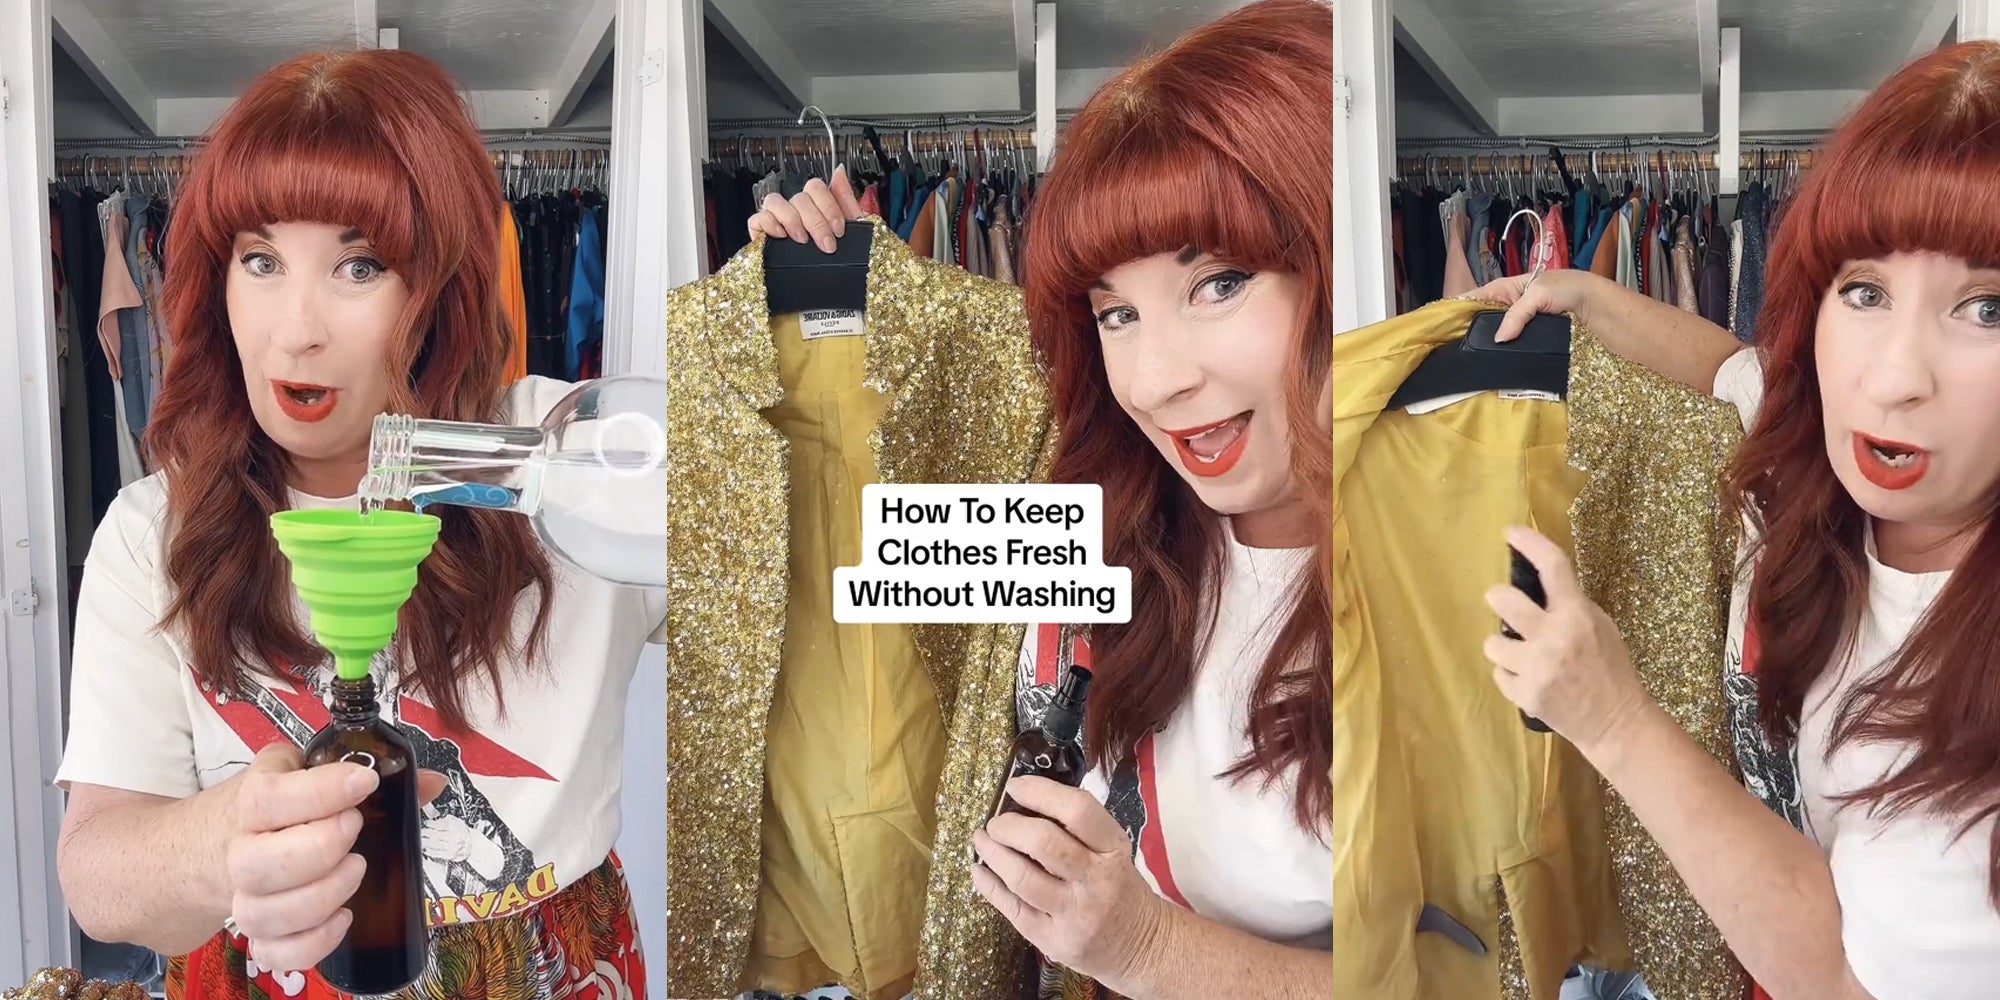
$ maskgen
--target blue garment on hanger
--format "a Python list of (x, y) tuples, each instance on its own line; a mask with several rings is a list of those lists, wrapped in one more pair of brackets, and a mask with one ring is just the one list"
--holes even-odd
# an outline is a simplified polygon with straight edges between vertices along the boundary
[(1574, 258), (1589, 241), (1590, 234), (1588, 225), (1594, 214), (1592, 187), (1584, 183), (1574, 194), (1573, 211), (1569, 235), (1572, 241), (1571, 252), (1574, 266)]
[(1582, 247), (1572, 260), (1572, 267), (1576, 269), (1590, 270), (1596, 250), (1601, 244), (1603, 236), (1610, 228), (1609, 223), (1617, 211), (1615, 207), (1606, 207), (1597, 214), (1594, 225), (1590, 227), (1589, 235)]
[(884, 207), (885, 219), (892, 231), (900, 232), (907, 209), (906, 196), (909, 181), (901, 169), (889, 172), (888, 185), (889, 196)]
[(579, 380), (585, 345), (601, 341), (605, 310), (603, 295), (604, 267), (602, 244), (598, 234), (598, 224), (594, 211), (579, 212), (579, 233), (570, 290), (564, 361), (566, 379)]

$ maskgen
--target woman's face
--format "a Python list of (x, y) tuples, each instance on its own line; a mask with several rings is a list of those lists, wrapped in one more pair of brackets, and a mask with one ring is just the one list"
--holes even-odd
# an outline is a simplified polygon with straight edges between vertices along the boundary
[(1960, 259), (1933, 254), (1896, 254), (1882, 259), (1853, 262), (1842, 269), (1820, 306), (1814, 342), (1828, 456), (1842, 485), (1867, 514), (1941, 539), (1984, 518), (2000, 475), (2000, 270), (1975, 267)]
[(1285, 392), (1288, 357), (1303, 306), (1304, 283), (1295, 275), (1273, 272), (1251, 274), (1192, 249), (1131, 262), (1108, 272), (1088, 297), (1097, 322), (1109, 385), (1118, 403), (1206, 505), (1220, 514), (1241, 515), (1273, 510), (1293, 499)]
[[(277, 223), (236, 235), (225, 288), (228, 317), (254, 415), (265, 433), (294, 457), (303, 472), (365, 466), (373, 418), (385, 408), (389, 393), (385, 362), (410, 293), (402, 280), (379, 260), (363, 233), (330, 224)], [(333, 489), (350, 490), (354, 484), (335, 483)]]

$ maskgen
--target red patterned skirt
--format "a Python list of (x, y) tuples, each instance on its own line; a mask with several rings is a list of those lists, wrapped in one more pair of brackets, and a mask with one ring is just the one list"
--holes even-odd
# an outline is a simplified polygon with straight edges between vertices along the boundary
[[(505, 918), (435, 927), (431, 934), (432, 957), (428, 970), (419, 981), (393, 995), (398, 1000), (645, 1000), (645, 969), (627, 885), (615, 854), (586, 876), (530, 909)], [(345, 995), (325, 983), (315, 971), (276, 973), (256, 966), (247, 956), (247, 939), (220, 932), (195, 952), (169, 960), (165, 983), (167, 1000), (341, 1000)]]

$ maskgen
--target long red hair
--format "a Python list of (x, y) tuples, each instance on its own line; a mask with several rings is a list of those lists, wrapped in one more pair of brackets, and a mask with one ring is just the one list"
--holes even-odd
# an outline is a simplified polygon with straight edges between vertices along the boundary
[[(236, 234), (278, 222), (316, 222), (358, 228), (412, 292), (396, 349), (387, 360), (393, 411), (444, 419), (492, 422), (499, 414), (510, 340), (498, 303), (498, 216), (503, 200), (482, 142), (448, 76), (435, 63), (411, 53), (383, 50), (302, 56), (278, 66), (254, 82), (213, 130), (175, 205), (163, 308), (176, 345), (145, 443), (168, 488), (165, 567), (172, 596), (160, 624), (185, 638), (194, 668), (206, 683), (234, 691), (251, 670), (323, 662), (327, 656), (294, 616), (288, 570), (266, 526), (269, 514), (286, 508), (289, 457), (255, 423), (227, 317), (224, 288)], [(449, 724), (464, 725), (463, 690), (478, 675), (499, 692), (502, 668), (516, 653), (535, 659), (546, 633), (547, 602), (541, 600), (526, 649), (516, 649), (512, 625), (516, 601), (551, 592), (551, 565), (525, 520), (511, 513), (452, 509), (402, 618), (398, 650), (406, 682), (423, 689)]]
[[(1831, 137), (1815, 168), (1791, 204), (1773, 245), (1757, 332), (1766, 392), (1759, 417), (1730, 469), (1730, 490), (1761, 530), (1749, 614), (1762, 650), (1757, 672), (1763, 723), (1779, 739), (1794, 741), (1808, 688), (1850, 648), (1867, 591), (1864, 537), (1868, 516), (1839, 484), (1827, 455), (1814, 351), (1816, 320), (1823, 298), (1848, 262), (1926, 250), (1988, 265), (2000, 254), (2000, 213), (1986, 208), (2000, 172), (2000, 43), (1972, 42), (1938, 50), (1904, 67), (1873, 93)], [(1898, 814), (1915, 809), (1952, 817), (1966, 829), (2000, 814), (2000, 627), (1996, 627), (1992, 595), (2000, 589), (2000, 531), (1989, 513), (1973, 547), (1883, 676), (1859, 687), (1838, 708), (1834, 746), (1854, 741), (1905, 741), (1916, 750), (1904, 767), (1850, 798)], [(1990, 895), (2000, 905), (2000, 827), (1990, 843)], [(1990, 512), (2000, 512), (2000, 484), (1996, 484)]]
[(1110, 391), (1087, 291), (1108, 271), (1132, 261), (1196, 246), (1253, 272), (1283, 272), (1304, 277), (1305, 292), (1290, 359), (1287, 420), (1295, 479), (1318, 529), (1316, 557), (1290, 606), (1271, 609), (1284, 622), (1253, 689), (1249, 753), (1228, 776), (1276, 781), (1297, 776), (1296, 812), (1302, 827), (1323, 829), (1331, 819), (1331, 690), (1330, 563), (1331, 441), (1323, 395), (1331, 365), (1332, 10), (1316, 0), (1262, 0), (1190, 33), (1164, 52), (1133, 65), (1101, 89), (1066, 129), (1058, 160), (1033, 208), (1026, 265), (1026, 298), (1036, 347), (1049, 368), (1059, 433), (1052, 478), (1059, 483), (1101, 483), (1105, 495), (1105, 561), (1133, 572), (1133, 613), (1129, 624), (1091, 629), (1095, 673), (1085, 738), (1094, 760), (1114, 762), (1130, 754), (1143, 734), (1165, 723), (1192, 691), (1196, 661), (1216, 618), (1212, 598), (1224, 555), (1223, 525), (1122, 410)]

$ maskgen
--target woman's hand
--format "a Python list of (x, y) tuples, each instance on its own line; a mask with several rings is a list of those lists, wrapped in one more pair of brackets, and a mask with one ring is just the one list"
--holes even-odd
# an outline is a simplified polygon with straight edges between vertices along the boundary
[(1587, 271), (1553, 267), (1534, 274), (1511, 276), (1493, 281), (1467, 294), (1465, 298), (1493, 301), (1509, 306), (1495, 339), (1502, 343), (1514, 340), (1537, 313), (1571, 313), (1592, 327), (1603, 305), (1622, 296), (1634, 293), (1613, 281)]
[(1485, 641), (1484, 654), (1496, 665), (1494, 679), (1504, 695), (1529, 715), (1539, 719), (1591, 757), (1648, 703), (1649, 696), (1638, 677), (1615, 623), (1586, 596), (1564, 551), (1550, 539), (1523, 527), (1508, 530), (1506, 540), (1538, 569), (1549, 606), (1540, 609), (1524, 592), (1509, 586), (1494, 587), (1485, 594), (1489, 606), (1523, 638), (1516, 640), (1496, 633)]
[[(300, 751), (286, 743), (265, 748), (238, 779), (234, 809), (236, 828), (228, 842), (228, 870), (233, 890), (230, 912), (238, 932), (250, 940), (250, 955), (263, 968), (284, 972), (312, 968), (338, 945), (352, 922), (352, 913), (343, 907), (359, 886), (366, 866), (361, 856), (350, 853), (363, 821), (356, 807), (377, 787), (379, 778), (373, 770), (349, 763), (306, 769)], [(419, 772), (419, 798), (427, 802), (443, 788), (443, 778), (432, 772)]]
[(973, 835), (973, 845), (981, 862), (973, 871), (975, 888), (1033, 945), (1049, 959), (1105, 983), (1126, 981), (1151, 960), (1170, 906), (1147, 886), (1131, 859), (1132, 843), (1117, 822), (1091, 794), (1037, 776), (1011, 780), (1005, 790), (1022, 806), (1041, 815), (1002, 813)]
[(864, 215), (842, 165), (835, 168), (830, 185), (816, 177), (808, 180), (802, 192), (788, 201), (779, 193), (768, 194), (760, 211), (748, 221), (750, 235), (764, 234), (772, 238), (788, 238), (800, 243), (815, 242), (823, 252), (831, 253), (836, 250), (836, 241), (845, 234), (846, 222), (860, 219)]

